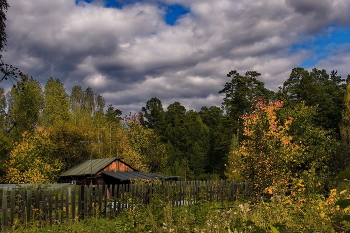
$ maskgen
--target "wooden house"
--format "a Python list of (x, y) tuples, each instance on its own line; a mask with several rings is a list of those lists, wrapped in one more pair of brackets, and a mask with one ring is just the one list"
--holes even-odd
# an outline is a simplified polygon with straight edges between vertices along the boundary
[(130, 183), (130, 181), (139, 179), (146, 180), (161, 179), (172, 180), (176, 180), (179, 178), (175, 176), (168, 176), (141, 172), (127, 163), (117, 158), (107, 158), (103, 159), (98, 159), (88, 160), (81, 163), (62, 173), (59, 178), (59, 183), (70, 183), (78, 185), (103, 184), (111, 184)]

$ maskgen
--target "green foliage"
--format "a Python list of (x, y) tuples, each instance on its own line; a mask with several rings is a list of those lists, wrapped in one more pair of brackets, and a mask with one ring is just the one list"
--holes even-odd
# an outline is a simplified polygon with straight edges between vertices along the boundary
[(265, 233), (270, 232), (342, 232), (348, 229), (349, 225), (345, 220), (339, 221), (334, 219), (339, 216), (345, 217), (349, 214), (349, 210), (337, 207), (338, 199), (345, 195), (333, 190), (327, 199), (318, 195), (313, 195), (306, 197), (301, 195), (293, 196), (275, 196), (268, 201), (263, 200), (252, 202), (248, 200), (240, 200), (233, 203), (197, 203), (193, 205), (174, 207), (170, 204), (165, 202), (160, 198), (152, 205), (138, 205), (134, 208), (125, 210), (117, 217), (112, 219), (106, 218), (91, 218), (76, 222), (70, 222), (48, 227), (44, 227), (40, 225), (20, 225), (14, 226), (11, 232), (47, 232), (48, 230), (54, 232), (212, 232), (216, 233), (227, 232), (247, 232), (256, 233), (261, 232)]
[(15, 120), (16, 127), (12, 131), (11, 133), (14, 139), (15, 140), (19, 140), (24, 132), (33, 130), (37, 126), (39, 121), (40, 113), (43, 107), (43, 96), (42, 89), (39, 83), (32, 78), (28, 78), (23, 84), (24, 89), (12, 88), (9, 97), (9, 108), (8, 112)]
[(341, 113), (343, 106), (343, 100), (346, 88), (344, 82), (345, 80), (338, 76), (336, 71), (332, 71), (330, 75), (324, 70), (314, 69), (310, 72), (302, 68), (294, 68), (291, 73), (289, 78), (283, 83), (282, 92), (285, 100), (292, 105), (304, 101), (307, 106), (313, 106), (317, 107), (317, 113), (313, 118), (317, 125), (321, 126), (327, 130), (332, 130), (339, 134), (339, 124), (341, 117)]
[(342, 114), (342, 119), (340, 123), (341, 147), (339, 153), (340, 155), (339, 163), (337, 163), (338, 166), (340, 171), (345, 169), (349, 167), (350, 165), (350, 84), (348, 84), (346, 94), (344, 100), (344, 108)]
[(222, 168), (226, 162), (226, 157), (230, 150), (230, 146), (232, 134), (232, 126), (230, 122), (232, 123), (227, 116), (224, 116), (223, 110), (215, 106), (211, 106), (210, 108), (206, 107), (202, 107), (199, 113), (203, 123), (207, 126), (209, 130), (208, 141), (208, 145), (209, 149), (208, 154), (208, 172), (211, 173), (220, 174), (223, 178), (224, 176)]
[(141, 112), (141, 116), (140, 120), (141, 124), (147, 126), (152, 129), (153, 129), (158, 133), (160, 134), (164, 129), (165, 125), (165, 113), (161, 102), (158, 98), (154, 97), (147, 101), (147, 102), (145, 107), (142, 107)]
[(247, 71), (244, 76), (240, 75), (235, 69), (234, 71), (230, 71), (227, 75), (231, 80), (225, 83), (224, 87), (219, 93), (225, 94), (223, 105), (224, 108), (231, 119), (237, 121), (241, 115), (250, 113), (249, 112), (252, 108), (253, 104), (253, 100), (270, 100), (274, 96), (273, 92), (265, 88), (265, 84), (257, 79), (261, 74), (255, 71)]
[(332, 157), (335, 152), (336, 142), (328, 136), (327, 132), (320, 128), (315, 127), (311, 120), (315, 113), (312, 108), (301, 105), (291, 109), (289, 107), (283, 108), (283, 102), (278, 101), (270, 104), (259, 102), (256, 106), (255, 110), (250, 114), (242, 117), (244, 121), (244, 134), (245, 138), (238, 148), (236, 143), (229, 158), (228, 167), (228, 173), (233, 173), (228, 177), (242, 177), (248, 180), (251, 185), (255, 193), (261, 193), (273, 187), (281, 191), (286, 192), (297, 179), (301, 179), (303, 184), (298, 181), (297, 186), (306, 186), (308, 191), (313, 191), (321, 185), (316, 177), (325, 177), (327, 174), (327, 163)]
[(69, 110), (69, 102), (68, 95), (65, 91), (63, 84), (57, 79), (50, 78), (47, 82), (45, 86), (44, 95), (44, 99), (43, 116), (41, 120), (45, 126), (51, 125), (58, 121), (69, 121), (71, 117)]
[(167, 158), (166, 146), (161, 141), (159, 136), (155, 134), (154, 130), (150, 128), (144, 126), (138, 121), (137, 117), (133, 117), (127, 121), (128, 128), (127, 133), (129, 140), (130, 144), (134, 151), (140, 155), (140, 163), (142, 166), (137, 167), (145, 172), (158, 173), (164, 172), (166, 168)]

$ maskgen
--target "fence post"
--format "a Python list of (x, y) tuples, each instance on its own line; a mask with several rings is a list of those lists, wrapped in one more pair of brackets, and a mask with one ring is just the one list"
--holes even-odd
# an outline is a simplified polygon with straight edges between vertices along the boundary
[(2, 202), (2, 216), (1, 220), (2, 226), (2, 231), (7, 231), (8, 222), (7, 215), (8, 210), (7, 209), (7, 190), (5, 189), (3, 189)]
[(27, 206), (26, 208), (27, 214), (26, 212), (27, 216), (26, 222), (29, 222), (31, 219), (31, 206), (32, 196), (32, 192), (31, 190), (27, 190), (27, 204), (26, 202)]
[(75, 205), (76, 201), (75, 203), (76, 198), (75, 193), (76, 188), (74, 187), (69, 187), (71, 196), (71, 204), (72, 220), (75, 220), (76, 218), (76, 203)]

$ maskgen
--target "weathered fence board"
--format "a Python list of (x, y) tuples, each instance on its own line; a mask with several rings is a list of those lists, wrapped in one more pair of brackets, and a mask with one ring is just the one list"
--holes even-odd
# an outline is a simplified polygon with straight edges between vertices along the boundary
[(160, 198), (164, 204), (164, 201), (170, 203), (174, 206), (179, 206), (193, 204), (199, 201), (233, 201), (238, 193), (246, 189), (246, 184), (240, 184), (222, 180), (218, 181), (185, 181), (154, 183), (142, 183), (111, 185), (104, 185), (72, 186), (55, 190), (45, 190), (41, 189), (33, 190), (14, 189), (10, 190), (2, 189), (1, 212), (1, 227), (2, 231), (6, 231), (14, 222), (26, 223), (35, 220), (40, 220), (45, 224), (53, 224), (64, 221), (82, 219), (90, 217), (115, 217), (122, 211), (127, 208), (133, 208), (139, 204), (149, 204)]

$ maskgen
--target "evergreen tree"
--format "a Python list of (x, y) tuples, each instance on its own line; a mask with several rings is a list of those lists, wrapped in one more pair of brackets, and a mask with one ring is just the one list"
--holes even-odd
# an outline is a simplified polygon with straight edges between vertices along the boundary
[[(186, 130), (184, 126), (184, 121), (186, 110), (187, 109), (178, 102), (169, 105), (165, 114), (165, 118), (166, 128), (164, 132), (164, 135), (168, 140), (171, 145), (172, 146), (167, 148), (173, 148), (172, 153), (169, 154), (169, 166), (171, 166), (177, 162), (179, 164), (188, 163), (185, 161), (185, 152), (186, 140), (183, 136), (186, 134)], [(176, 170), (171, 172), (174, 174), (178, 174)]]
[(285, 81), (281, 90), (282, 94), (282, 98), (286, 100), (288, 104), (292, 106), (303, 101), (308, 106), (317, 106), (317, 113), (313, 119), (318, 126), (321, 126), (328, 130), (332, 130), (338, 134), (339, 132), (339, 125), (341, 117), (341, 112), (343, 108), (343, 101), (346, 87), (345, 84), (345, 80), (338, 76), (336, 71), (332, 71), (330, 75), (324, 70), (314, 69), (310, 72), (302, 68), (296, 68), (292, 70), (289, 78)]
[(211, 106), (210, 108), (206, 107), (202, 107), (199, 114), (203, 122), (209, 129), (209, 143), (208, 162), (209, 160), (208, 168), (208, 172), (218, 174), (222, 177), (224, 177), (223, 173), (222, 168), (226, 162), (227, 158), (226, 158), (230, 150), (230, 142), (232, 134), (232, 125), (230, 125), (229, 120), (224, 114), (223, 110), (215, 106)]
[(165, 125), (165, 113), (161, 102), (158, 98), (154, 97), (147, 101), (147, 102), (145, 107), (142, 107), (141, 112), (141, 116), (140, 120), (142, 124), (149, 127), (150, 128), (155, 130), (158, 134), (162, 135)]
[(244, 76), (240, 75), (235, 69), (234, 71), (230, 71), (227, 75), (231, 80), (225, 83), (224, 87), (219, 93), (225, 94), (224, 101), (222, 104), (227, 115), (229, 115), (231, 120), (237, 122), (239, 117), (250, 112), (252, 108), (254, 101), (252, 100), (269, 100), (273, 98), (274, 92), (269, 90), (265, 88), (265, 84), (257, 79), (261, 74), (255, 71), (247, 71)]
[(184, 121), (184, 125), (185, 131), (183, 137), (186, 143), (183, 152), (185, 158), (188, 162), (189, 168), (192, 174), (192, 179), (199, 179), (199, 177), (205, 177), (204, 174), (208, 172), (209, 163), (213, 162), (209, 160), (210, 145), (209, 140), (209, 128), (205, 125), (197, 112), (193, 111), (188, 111), (185, 116)]
[(105, 115), (107, 119), (108, 122), (111, 122), (120, 123), (121, 119), (122, 111), (118, 109), (116, 109), (111, 105), (109, 105), (105, 113)]

